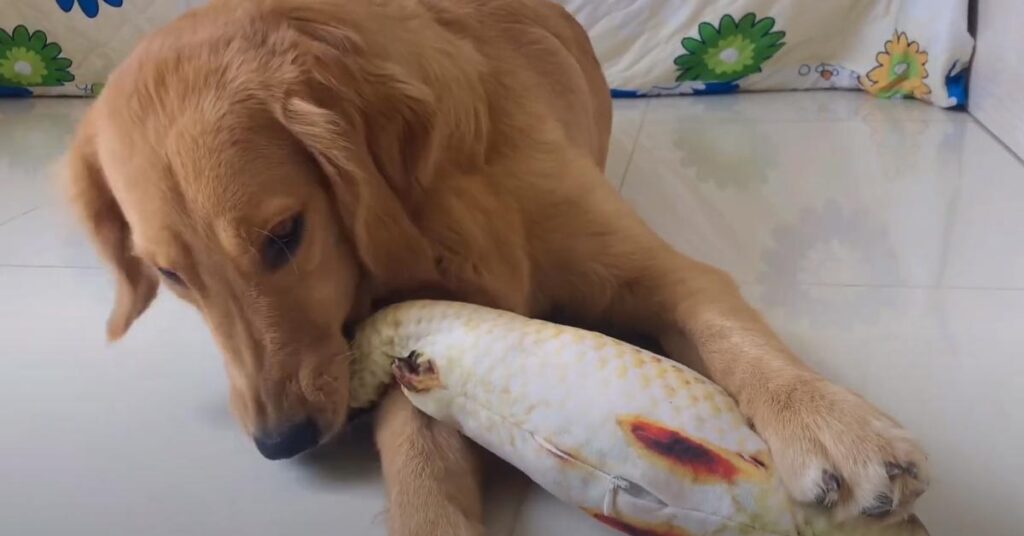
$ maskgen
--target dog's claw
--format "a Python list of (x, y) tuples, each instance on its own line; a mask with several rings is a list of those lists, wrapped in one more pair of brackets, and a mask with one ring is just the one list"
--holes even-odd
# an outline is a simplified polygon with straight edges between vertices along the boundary
[(885, 462), (885, 469), (886, 473), (890, 480), (894, 480), (904, 473), (911, 474), (910, 468), (895, 462)]
[(833, 508), (838, 502), (843, 480), (835, 473), (827, 469), (822, 471), (821, 487), (818, 494), (815, 498), (816, 502), (823, 507), (829, 509)]
[(872, 504), (861, 510), (861, 514), (866, 517), (875, 518), (879, 518), (887, 516), (892, 513), (894, 504), (893, 497), (887, 493), (883, 493), (875, 496)]

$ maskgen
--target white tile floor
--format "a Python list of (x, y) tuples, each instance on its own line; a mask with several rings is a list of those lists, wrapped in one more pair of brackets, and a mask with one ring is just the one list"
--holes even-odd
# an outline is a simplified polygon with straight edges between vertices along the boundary
[[(617, 102), (609, 178), (654, 227), (678, 247), (729, 270), (790, 344), (824, 373), (864, 393), (915, 431), (931, 454), (936, 477), (919, 510), (934, 535), (1016, 536), (1024, 525), (1024, 415), (1024, 166), (968, 115), (942, 111), (918, 103), (877, 101), (857, 93), (793, 93)], [(163, 296), (120, 345), (105, 346), (102, 327), (111, 298), (109, 278), (68, 220), (46, 177), (87, 101), (0, 101), (0, 533), (25, 535), (322, 534), (382, 535), (384, 502), (374, 454), (364, 429), (335, 450), (288, 462), (266, 463), (234, 426), (226, 406), (225, 381), (219, 357), (197, 315), (175, 299)], [(516, 536), (611, 534), (507, 472), (491, 481), (488, 505), (490, 534)]]

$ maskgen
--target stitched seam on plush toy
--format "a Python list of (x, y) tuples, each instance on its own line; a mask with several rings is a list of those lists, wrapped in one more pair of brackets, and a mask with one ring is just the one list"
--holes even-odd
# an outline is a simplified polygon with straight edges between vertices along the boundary
[[(499, 420), (527, 433), (532, 437), (539, 437), (536, 433), (525, 427), (507, 418), (464, 392), (460, 390), (453, 395), (471, 403), (475, 406), (488, 413)], [(732, 525), (745, 527), (778, 536), (789, 536), (787, 534), (769, 531), (760, 527), (739, 521), (717, 514), (689, 508), (668, 505), (667, 507), (675, 509), (680, 511), (704, 515), (721, 520)], [(608, 474), (575, 457), (566, 455), (571, 460), (593, 470), (605, 476), (609, 476)], [(561, 452), (565, 452), (558, 449)]]

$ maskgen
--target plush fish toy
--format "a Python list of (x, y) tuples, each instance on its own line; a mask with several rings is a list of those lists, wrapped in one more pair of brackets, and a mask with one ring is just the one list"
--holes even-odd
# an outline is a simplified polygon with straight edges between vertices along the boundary
[(676, 362), (603, 335), (483, 307), (455, 302), (413, 301), (385, 308), (362, 324), (354, 341), (355, 357), (352, 367), (351, 406), (356, 409), (371, 406), (395, 379), (414, 406), (434, 418), (458, 427), (465, 435), (513, 465), (559, 499), (580, 508), (607, 525), (630, 535), (694, 536), (713, 535), (864, 536), (928, 535), (917, 517), (881, 526), (876, 523), (834, 525), (826, 512), (791, 502), (774, 468), (768, 448), (742, 417), (735, 402), (717, 385)]

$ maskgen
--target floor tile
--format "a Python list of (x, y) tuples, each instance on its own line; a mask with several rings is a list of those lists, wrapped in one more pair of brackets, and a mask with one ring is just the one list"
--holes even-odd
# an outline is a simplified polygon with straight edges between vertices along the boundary
[[(991, 171), (975, 160), (981, 149), (973, 146), (987, 144), (990, 153), (1001, 149), (976, 123), (956, 121), (901, 121), (735, 122), (710, 125), (676, 122), (670, 115), (651, 112), (640, 134), (622, 192), (655, 229), (678, 248), (730, 271), (739, 281), (783, 284), (798, 283), (849, 285), (932, 286), (945, 283), (945, 260), (950, 254), (950, 237), (959, 224), (957, 216), (961, 185)], [(1014, 211), (1009, 199), (987, 216), (1024, 223), (1024, 211)], [(983, 265), (1003, 262), (993, 249), (970, 262)], [(1016, 235), (1000, 237), (1000, 244), (1014, 243)]]
[(961, 169), (964, 179), (956, 192), (955, 202), (951, 207), (951, 221), (943, 282), (947, 286), (1002, 288), (1024, 288), (1024, 233), (1019, 231), (1024, 225), (1024, 164), (993, 137), (991, 133), (978, 127), (969, 129), (965, 138)]
[(83, 99), (0, 99), (0, 182), (1, 193), (0, 198), (0, 225), (40, 205), (52, 196), (57, 187), (54, 173), (58, 159), (65, 149), (74, 125), (85, 111), (90, 101)]
[(922, 102), (910, 100), (887, 100), (875, 98), (860, 91), (834, 91), (813, 90), (798, 92), (765, 92), (707, 96), (676, 96), (651, 99), (649, 107), (650, 116), (668, 118), (680, 122), (708, 123), (737, 122), (869, 121), (970, 121), (970, 116), (965, 112), (945, 110)]
[(1024, 420), (1019, 417), (1019, 408), (1024, 407), (1024, 392), (1021, 388), (1024, 364), (1020, 357), (1024, 334), (1019, 325), (1024, 315), (1024, 291), (816, 286), (800, 286), (785, 293), (758, 284), (743, 289), (798, 355), (828, 377), (862, 394), (905, 425), (919, 440), (929, 454), (933, 474), (931, 489), (922, 497), (918, 512), (934, 536), (976, 534), (1007, 536), (1018, 534), (1024, 515), (1015, 504), (1024, 493), (1024, 485), (1017, 476), (1024, 473), (1024, 460), (1018, 454), (1024, 443)]
[[(0, 319), (0, 344), (5, 350), (0, 364), (0, 407), (6, 408), (0, 501), (10, 509), (3, 518), (25, 534), (60, 534), (72, 526), (80, 534), (280, 534), (318, 529), (343, 520), (363, 534), (385, 534), (384, 528), (374, 517), (385, 508), (372, 448), (365, 436), (336, 455), (295, 463), (270, 463), (263, 460), (238, 429), (228, 411), (223, 364), (198, 316), (177, 300), (161, 298), (121, 343), (108, 347), (103, 339), (105, 317), (112, 298), (106, 274), (98, 271), (0, 268)], [(39, 512), (60, 512), (59, 517)]]
[(0, 266), (49, 266), (95, 268), (102, 267), (101, 262), (80, 228), (74, 224), (69, 208), (63, 202), (52, 198), (41, 200), (41, 205), (5, 224), (0, 226)]

